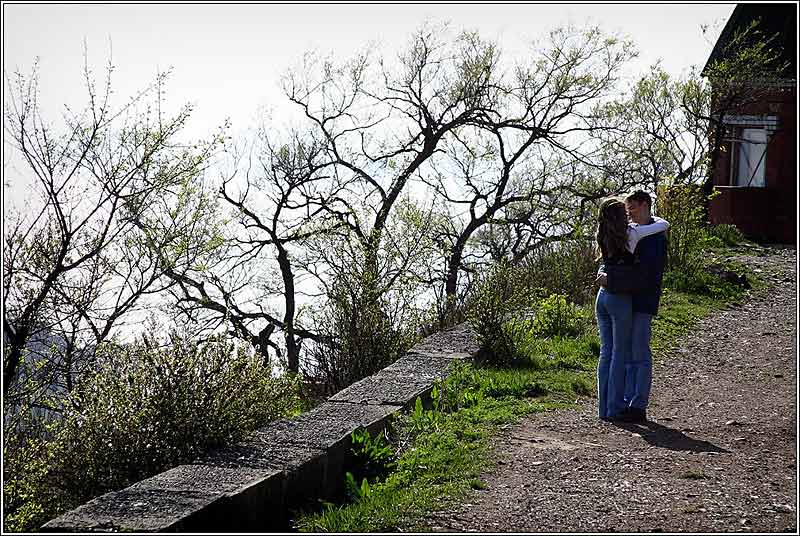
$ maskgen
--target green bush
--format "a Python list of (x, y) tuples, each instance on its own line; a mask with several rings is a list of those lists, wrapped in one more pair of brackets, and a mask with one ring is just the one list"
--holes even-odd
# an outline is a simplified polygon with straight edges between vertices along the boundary
[(348, 471), (345, 475), (345, 487), (348, 498), (352, 501), (362, 500), (369, 496), (371, 485), (385, 477), (395, 466), (395, 451), (393, 446), (387, 442), (387, 438), (382, 433), (373, 437), (365, 428), (361, 427), (351, 432), (352, 451), (354, 455), (352, 472)]
[(573, 337), (584, 333), (591, 319), (591, 314), (579, 306), (568, 301), (564, 294), (547, 294), (547, 290), (532, 285), (530, 266), (515, 267), (503, 260), (492, 268), (487, 274), (480, 278), (468, 303), (468, 318), (477, 335), (485, 361), (500, 365), (513, 363), (517, 359), (519, 342), (528, 338)]
[(692, 275), (702, 270), (706, 233), (704, 229), (704, 215), (705, 197), (700, 187), (692, 184), (682, 184), (678, 185), (666, 185), (659, 188), (658, 195), (658, 214), (669, 222), (666, 271), (680, 271), (686, 274)]
[(529, 333), (517, 340), (517, 352), (519, 363), (539, 370), (550, 369), (562, 369), (591, 372), (595, 370), (600, 348), (597, 333), (587, 334), (578, 337), (539, 339)]
[(673, 185), (660, 189), (659, 194), (659, 214), (671, 223), (668, 238), (668, 253), (666, 271), (663, 284), (667, 288), (692, 294), (724, 299), (738, 298), (743, 290), (742, 286), (723, 279), (714, 273), (708, 264), (707, 253), (709, 249), (719, 249), (748, 242), (739, 229), (732, 225), (707, 226), (703, 220), (704, 195), (698, 185)]
[(372, 479), (376, 478), (392, 468), (394, 457), (394, 450), (388, 442), (384, 434), (379, 434), (373, 437), (367, 430), (362, 427), (355, 430), (351, 433), (352, 449), (356, 458), (355, 463), (361, 470), (360, 476)]
[(593, 288), (597, 270), (597, 264), (595, 260), (594, 244), (591, 239), (574, 239), (569, 241), (549, 243), (542, 246), (520, 262), (520, 267), (523, 271), (527, 286), (533, 288), (543, 288), (547, 294), (562, 294), (571, 302), (583, 305), (592, 302), (594, 293)]
[(568, 302), (564, 295), (553, 294), (538, 302), (534, 309), (534, 315), (530, 327), (532, 335), (539, 338), (562, 337), (576, 337), (584, 332), (590, 319), (589, 314), (583, 309), (572, 303)]
[(537, 355), (530, 350), (531, 345), (537, 345), (542, 339), (566, 339), (578, 337), (585, 333), (590, 325), (591, 315), (586, 309), (568, 302), (564, 296), (553, 294), (546, 298), (535, 299), (525, 312), (520, 312), (502, 322), (498, 333), (493, 335), (493, 344), (485, 346), (486, 352), (495, 352), (486, 356), (486, 361), (493, 364), (508, 365), (523, 362), (538, 367)]
[(237, 440), (267, 421), (292, 414), (300, 405), (298, 380), (294, 377), (274, 378), (258, 357), (220, 337), (200, 344), (180, 337), (163, 346), (151, 337), (130, 345), (108, 343), (96, 348), (96, 370), (82, 379), (71, 394), (71, 405), (64, 409), (63, 419), (52, 425), (49, 439), (16, 440), (7, 434), (4, 446), (4, 459), (13, 472), (7, 471), (4, 486), (5, 530), (22, 531), (35, 530), (46, 521), (103, 493), (122, 488), (179, 464), (189, 462), (208, 449)]
[(320, 331), (329, 343), (313, 345), (311, 352), (314, 369), (310, 374), (320, 378), (324, 383), (325, 393), (331, 394), (335, 393), (357, 381), (378, 371), (396, 361), (416, 342), (417, 336), (407, 323), (392, 317), (390, 305), (386, 295), (380, 295), (375, 278), (356, 270), (352, 273), (338, 277), (328, 289), (328, 305), (319, 317)]
[(462, 408), (474, 406), (483, 399), (484, 393), (479, 376), (479, 372), (468, 363), (457, 361), (450, 365), (448, 375), (445, 380), (437, 380), (434, 385), (434, 392), (432, 396), (435, 408), (441, 411), (450, 413), (455, 412)]
[(725, 242), (720, 238), (716, 236), (711, 235), (706, 232), (701, 240), (702, 246), (704, 250), (722, 249), (726, 247)]
[(515, 269), (507, 260), (503, 260), (479, 278), (472, 295), (468, 301), (467, 310), (467, 317), (477, 336), (485, 360), (498, 364), (510, 363), (514, 357), (513, 339), (506, 326), (509, 320), (519, 317), (525, 309), (530, 308), (543, 293), (542, 289), (536, 289), (528, 287), (523, 270)]
[(68, 509), (71, 504), (64, 504), (64, 496), (48, 483), (51, 478), (48, 462), (47, 443), (42, 439), (6, 429), (4, 436), (3, 463), (4, 532), (22, 532), (35, 530), (52, 517), (54, 513)]
[(713, 225), (706, 228), (706, 231), (711, 238), (715, 238), (722, 242), (724, 245), (731, 246), (736, 246), (748, 242), (747, 238), (744, 235), (735, 225), (725, 224), (720, 224), (718, 225)]
[(703, 270), (698, 270), (691, 274), (684, 271), (674, 270), (666, 273), (664, 277), (663, 286), (670, 289), (691, 294), (706, 296), (723, 299), (734, 299), (740, 297), (743, 291), (742, 287), (733, 283), (723, 280), (715, 275)]

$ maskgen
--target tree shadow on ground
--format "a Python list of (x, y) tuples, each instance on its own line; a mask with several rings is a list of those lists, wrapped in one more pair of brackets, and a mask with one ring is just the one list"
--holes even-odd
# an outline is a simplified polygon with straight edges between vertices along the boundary
[(731, 451), (704, 440), (695, 439), (678, 430), (664, 426), (655, 422), (649, 421), (643, 423), (631, 423), (617, 422), (616, 425), (626, 430), (639, 434), (648, 443), (656, 447), (677, 451), (685, 451), (697, 453), (704, 452), (727, 453), (731, 453)]

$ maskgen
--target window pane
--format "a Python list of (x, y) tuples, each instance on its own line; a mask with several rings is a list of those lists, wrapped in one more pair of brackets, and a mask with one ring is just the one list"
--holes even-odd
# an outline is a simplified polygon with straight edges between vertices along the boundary
[(736, 186), (746, 186), (761, 187), (765, 186), (764, 174), (765, 166), (767, 135), (766, 129), (743, 129), (742, 134), (742, 140), (738, 145), (738, 162), (736, 180)]

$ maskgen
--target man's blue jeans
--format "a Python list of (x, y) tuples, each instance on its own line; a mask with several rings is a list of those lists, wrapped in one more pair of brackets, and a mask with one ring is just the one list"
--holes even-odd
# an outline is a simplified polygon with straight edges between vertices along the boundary
[(631, 407), (646, 409), (648, 405), (652, 379), (652, 353), (650, 348), (652, 315), (637, 312), (633, 313), (632, 322), (631, 349), (630, 360), (626, 363), (625, 400)]
[(627, 405), (624, 399), (625, 387), (626, 364), (630, 361), (631, 346), (632, 312), (631, 294), (614, 294), (601, 287), (597, 296), (595, 307), (601, 343), (597, 374), (599, 418), (607, 418), (617, 416)]

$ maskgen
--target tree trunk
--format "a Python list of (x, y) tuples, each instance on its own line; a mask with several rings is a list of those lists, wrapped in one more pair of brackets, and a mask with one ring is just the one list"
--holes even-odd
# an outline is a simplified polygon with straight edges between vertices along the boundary
[(8, 394), (10, 387), (17, 375), (21, 359), (23, 349), (29, 336), (29, 331), (26, 327), (18, 331), (9, 329), (9, 325), (6, 321), (6, 333), (8, 333), (9, 341), (8, 345), (10, 348), (4, 359), (3, 382), (3, 392), (4, 396)]
[(450, 313), (455, 304), (457, 289), (458, 276), (465, 240), (462, 241), (463, 234), (458, 240), (452, 251), (448, 261), (448, 265), (445, 285), (446, 309), (446, 313)]
[(278, 242), (278, 261), (284, 284), (285, 312), (283, 322), (283, 328), (285, 337), (287, 366), (288, 370), (295, 373), (299, 373), (299, 349), (295, 338), (294, 319), (296, 306), (295, 301), (295, 296), (294, 279), (287, 250)]
[(494, 214), (494, 209), (480, 217), (471, 221), (458, 237), (449, 257), (445, 286), (445, 317), (453, 313), (456, 305), (458, 276), (464, 249), (469, 239), (473, 233), (487, 222), (491, 214)]
[(12, 382), (16, 376), (21, 359), (22, 347), (12, 343), (10, 351), (6, 360), (4, 360), (4, 366), (3, 377), (4, 385), (3, 392), (4, 396), (8, 394)]

